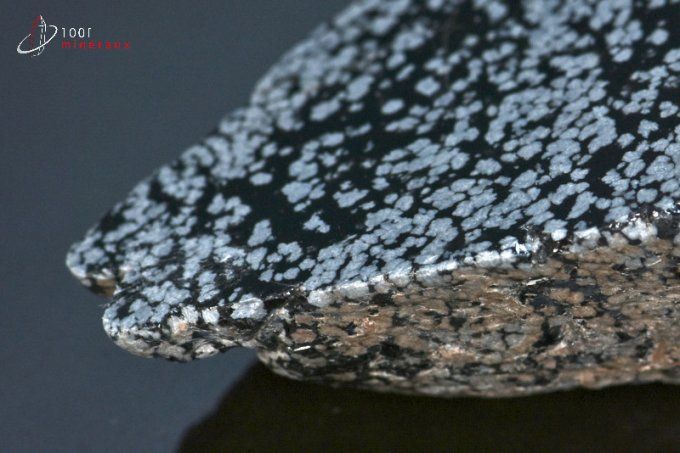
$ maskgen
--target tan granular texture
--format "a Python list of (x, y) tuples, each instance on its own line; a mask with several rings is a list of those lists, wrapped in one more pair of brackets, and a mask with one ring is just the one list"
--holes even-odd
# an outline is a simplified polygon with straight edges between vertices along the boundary
[(657, 240), (652, 243), (601, 247), (582, 253), (560, 253), (526, 269), (459, 269), (445, 277), (446, 282), (430, 288), (413, 283), (398, 291), (370, 295), (360, 300), (342, 300), (320, 309), (306, 305), (279, 308), (259, 334), (267, 349), (259, 349), (259, 358), (278, 373), (289, 377), (376, 390), (444, 396), (464, 395), (513, 396), (577, 387), (597, 388), (610, 385), (656, 381), (680, 383), (680, 329), (678, 311), (680, 300), (680, 248), (668, 240)]

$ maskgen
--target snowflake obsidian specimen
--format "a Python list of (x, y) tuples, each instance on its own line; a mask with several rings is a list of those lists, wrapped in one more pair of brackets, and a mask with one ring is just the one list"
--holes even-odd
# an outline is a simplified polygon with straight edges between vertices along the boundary
[(248, 107), (228, 115), (213, 134), (141, 183), (68, 252), (68, 267), (87, 287), (113, 297), (104, 314), (104, 328), (119, 346), (137, 354), (187, 360), (209, 356), (234, 346), (254, 347), (268, 367), (289, 377), (371, 389), (440, 395), (517, 395), (579, 386), (596, 387), (618, 383), (680, 380), (680, 271), (680, 30), (678, 1), (372, 1), (358, 1), (283, 57), (258, 84)]

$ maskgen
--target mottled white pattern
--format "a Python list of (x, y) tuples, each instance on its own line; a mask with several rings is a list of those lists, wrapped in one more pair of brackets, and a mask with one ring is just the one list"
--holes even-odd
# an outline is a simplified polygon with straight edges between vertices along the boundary
[[(368, 282), (391, 274), (390, 284), (438, 269), (467, 265), (495, 267), (530, 261), (545, 237), (564, 244), (595, 246), (600, 232), (629, 223), (645, 210), (677, 211), (680, 198), (680, 123), (679, 119), (680, 47), (677, 28), (670, 17), (648, 13), (653, 7), (678, 12), (678, 2), (611, 2), (530, 0), (513, 3), (486, 0), (426, 2), (365, 0), (353, 3), (344, 13), (286, 54), (257, 85), (249, 106), (227, 116), (212, 135), (140, 184), (71, 250), (66, 262), (75, 275), (94, 288), (117, 290), (104, 318), (107, 332), (132, 348), (143, 349), (164, 336), (162, 324), (172, 318), (173, 333), (237, 320), (214, 348), (200, 341), (201, 356), (218, 351), (229, 342), (248, 343), (250, 333), (268, 313), (267, 301), (295, 293), (307, 296), (310, 304), (322, 306), (337, 300), (328, 291), (364, 291)], [(630, 240), (642, 240), (654, 233), (633, 222), (624, 233)], [(180, 358), (193, 352), (164, 349)]]

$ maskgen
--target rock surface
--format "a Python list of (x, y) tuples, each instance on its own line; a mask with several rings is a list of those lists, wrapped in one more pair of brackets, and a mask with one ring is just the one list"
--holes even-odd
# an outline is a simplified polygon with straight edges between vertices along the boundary
[(680, 227), (680, 30), (674, 25), (680, 15), (677, 1), (399, 1), (358, 1), (283, 57), (258, 84), (247, 107), (226, 116), (214, 133), (138, 185), (70, 250), (66, 262), (75, 276), (92, 289), (113, 297), (104, 314), (104, 328), (118, 345), (136, 354), (183, 360), (205, 357), (238, 345), (256, 348), (262, 361), (278, 373), (291, 377), (378, 390), (437, 395), (506, 396), (569, 388), (651, 381), (680, 382)]

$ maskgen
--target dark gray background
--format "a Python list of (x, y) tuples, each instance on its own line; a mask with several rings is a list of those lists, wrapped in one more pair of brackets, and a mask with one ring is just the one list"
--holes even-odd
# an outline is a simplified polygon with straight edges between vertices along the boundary
[[(167, 451), (175, 448), (187, 428), (208, 413), (254, 359), (254, 354), (237, 349), (209, 360), (183, 364), (137, 358), (115, 347), (102, 331), (100, 320), (104, 300), (85, 291), (68, 273), (63, 263), (66, 249), (114, 203), (157, 166), (173, 158), (213, 128), (224, 113), (246, 103), (255, 82), (282, 53), (346, 4), (346, 0), (249, 0), (197, 2), (20, 1), (2, 1), (0, 11), (0, 77), (2, 81), (0, 104), (0, 250), (0, 451)], [(31, 21), (40, 13), (50, 25), (93, 27), (93, 38), (130, 40), (132, 49), (119, 52), (62, 51), (58, 37), (36, 58), (16, 54), (16, 45), (30, 30)]]
[[(255, 82), (282, 53), (345, 5), (347, 0), (244, 0), (201, 2), (146, 2), (68, 1), (0, 2), (0, 237), (0, 451), (172, 451), (181, 444), (185, 451), (359, 450), (380, 451), (533, 451), (669, 451), (678, 445), (680, 386), (626, 386), (594, 392), (581, 390), (513, 399), (456, 398), (451, 400), (397, 396), (347, 390), (340, 391), (276, 377), (262, 366), (251, 367), (255, 354), (236, 349), (208, 360), (182, 364), (137, 358), (117, 348), (105, 335), (99, 322), (105, 300), (89, 293), (70, 276), (64, 265), (65, 251), (110, 207), (157, 166), (170, 160), (213, 128), (224, 113), (246, 103)], [(56, 40), (37, 58), (18, 55), (15, 48), (38, 13), (57, 26), (92, 26), (95, 38), (130, 40), (132, 50), (115, 53), (60, 50)]]

